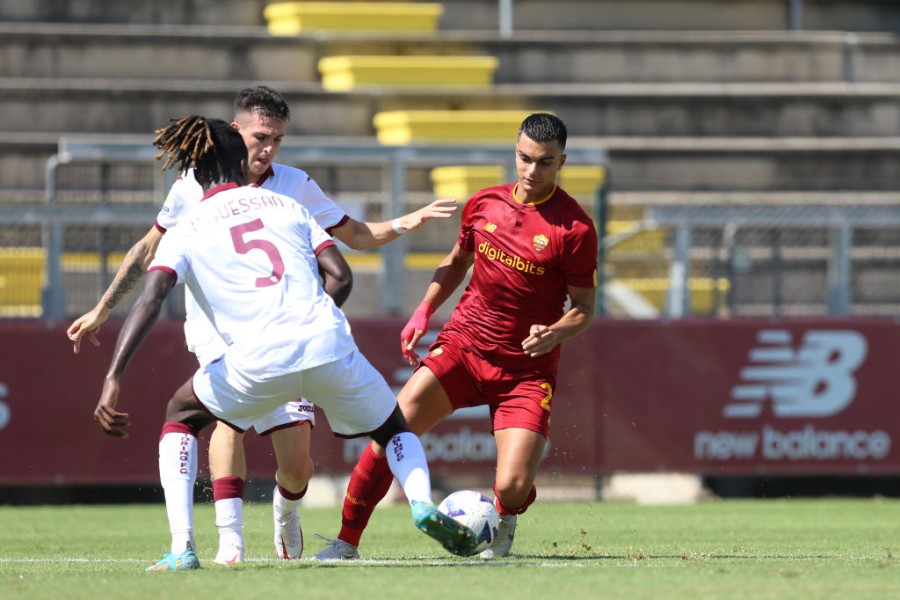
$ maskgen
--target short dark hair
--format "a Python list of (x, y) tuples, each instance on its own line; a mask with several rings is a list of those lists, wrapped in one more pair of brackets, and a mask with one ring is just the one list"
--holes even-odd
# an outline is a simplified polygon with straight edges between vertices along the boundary
[(154, 145), (161, 150), (156, 159), (166, 156), (163, 171), (174, 164), (180, 172), (191, 168), (195, 168), (195, 177), (200, 184), (206, 186), (222, 181), (245, 183), (244, 165), (248, 157), (247, 148), (239, 132), (223, 119), (208, 119), (202, 116), (193, 115), (176, 119), (171, 119), (168, 126), (157, 130)]
[(282, 95), (268, 86), (261, 85), (242, 89), (237, 94), (233, 103), (235, 114), (242, 111), (255, 112), (263, 116), (286, 121), (290, 121), (290, 108)]
[(565, 124), (561, 119), (554, 115), (549, 113), (534, 113), (525, 118), (518, 131), (518, 135), (524, 134), (534, 141), (543, 142), (558, 140), (562, 149), (565, 149), (567, 138), (567, 129)]

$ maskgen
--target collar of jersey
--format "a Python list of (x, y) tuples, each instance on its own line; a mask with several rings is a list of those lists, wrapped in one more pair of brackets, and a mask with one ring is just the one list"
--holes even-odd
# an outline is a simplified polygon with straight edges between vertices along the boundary
[(271, 163), (266, 172), (262, 175), (260, 179), (257, 183), (258, 186), (262, 186), (263, 183), (269, 178), (275, 175), (273, 167)]
[(222, 184), (208, 190), (201, 200), (201, 202), (207, 199), (220, 192), (236, 188), (241, 187), (239, 183), (233, 182)]
[[(555, 183), (552, 189), (549, 194), (540, 200), (530, 203), (532, 205), (538, 205), (543, 203), (549, 200), (556, 192), (558, 186)], [(524, 205), (526, 204), (518, 199), (516, 192), (518, 188), (518, 181), (514, 186), (512, 190), (512, 194), (513, 198), (517, 204)]]

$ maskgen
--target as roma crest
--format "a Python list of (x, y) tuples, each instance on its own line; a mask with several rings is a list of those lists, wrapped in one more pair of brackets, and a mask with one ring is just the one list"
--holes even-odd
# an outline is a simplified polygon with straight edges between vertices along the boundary
[(533, 237), (533, 246), (536, 251), (539, 252), (545, 249), (549, 243), (548, 239), (544, 234), (540, 234)]

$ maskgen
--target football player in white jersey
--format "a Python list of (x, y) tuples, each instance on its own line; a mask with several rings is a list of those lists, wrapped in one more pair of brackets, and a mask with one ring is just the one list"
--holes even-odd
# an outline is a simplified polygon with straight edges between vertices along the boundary
[[(290, 111), (283, 97), (269, 87), (257, 86), (241, 90), (235, 98), (233, 127), (240, 133), (248, 150), (248, 183), (289, 196), (305, 207), (324, 229), (353, 249), (373, 248), (396, 239), (406, 231), (416, 229), (429, 219), (449, 217), (456, 209), (455, 200), (440, 200), (392, 221), (365, 223), (352, 219), (321, 191), (318, 185), (302, 170), (275, 163), (274, 159), (281, 145)], [(313, 474), (313, 464), (310, 454), (310, 439), (314, 416), (312, 404), (299, 399), (277, 408), (253, 425), (258, 434), (270, 436), (278, 465), (275, 477), (277, 483), (273, 494), (274, 542), (277, 557), (299, 558), (303, 550), (303, 537), (297, 507)], [(200, 202), (203, 193), (191, 170), (183, 172), (171, 189), (153, 227), (130, 249), (112, 282), (94, 309), (75, 320), (67, 331), (77, 354), (83, 338), (98, 346), (97, 334), (119, 301), (133, 289), (144, 275), (165, 232), (176, 224), (185, 213)], [(242, 508), (246, 466), (243, 448), (243, 434), (219, 422), (210, 440), (209, 459), (219, 538), (219, 552), (215, 561), (224, 564), (242, 562), (244, 552)], [(219, 355), (224, 344), (192, 300), (187, 298), (186, 341), (202, 366)]]
[(346, 318), (337, 306), (348, 296), (353, 275), (331, 238), (306, 209), (288, 197), (246, 183), (247, 150), (240, 134), (225, 121), (190, 115), (157, 132), (156, 144), (171, 164), (191, 169), (205, 192), (202, 199), (161, 242), (148, 271), (146, 285), (120, 331), (94, 417), (106, 434), (125, 438), (129, 417), (117, 409), (125, 369), (158, 317), (166, 297), (177, 282), (185, 282), (200, 309), (225, 343), (224, 353), (201, 368), (179, 388), (169, 402), (159, 444), (159, 465), (172, 537), (170, 551), (147, 571), (199, 569), (193, 534), (192, 499), (197, 470), (197, 433), (216, 419), (241, 432), (299, 394), (320, 405), (334, 433), (345, 438), (367, 435), (389, 450), (387, 458), (409, 501), (415, 525), (453, 554), (469, 557), (476, 547), (474, 532), (439, 511), (432, 501), (430, 478), (424, 451), (417, 436), (412, 434), (386, 381), (357, 349)]

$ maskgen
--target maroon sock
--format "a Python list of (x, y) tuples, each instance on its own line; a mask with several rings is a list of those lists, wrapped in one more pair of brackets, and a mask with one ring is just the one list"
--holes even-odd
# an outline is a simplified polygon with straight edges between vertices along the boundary
[(386, 458), (375, 454), (369, 443), (363, 451), (351, 475), (343, 505), (341, 530), (338, 538), (354, 546), (358, 546), (362, 534), (378, 502), (385, 497), (390, 488), (394, 478)]
[(228, 476), (219, 478), (213, 481), (213, 496), (214, 502), (221, 500), (235, 498), (239, 498), (243, 499), (244, 495), (244, 487), (245, 483), (243, 479), (235, 476)]
[(290, 492), (285, 488), (279, 484), (276, 484), (280, 494), (286, 499), (291, 500), (299, 500), (303, 498), (307, 492), (308, 488), (308, 483), (301, 491), (297, 493)]

